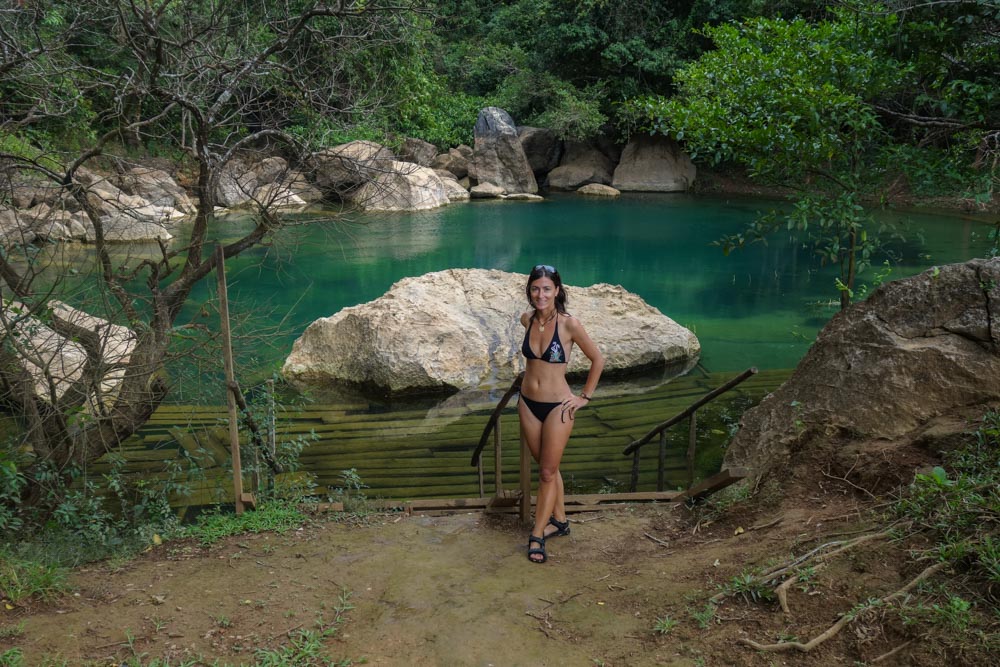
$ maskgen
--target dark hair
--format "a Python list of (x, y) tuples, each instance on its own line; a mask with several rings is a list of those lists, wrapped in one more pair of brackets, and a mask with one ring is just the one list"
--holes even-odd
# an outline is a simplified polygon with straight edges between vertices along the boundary
[(566, 314), (566, 304), (568, 301), (566, 291), (558, 271), (552, 265), (546, 265), (540, 264), (535, 266), (529, 274), (525, 292), (529, 305), (533, 306), (531, 295), (531, 284), (540, 278), (546, 277), (551, 279), (558, 290), (557, 296), (555, 298), (555, 307), (558, 313)]

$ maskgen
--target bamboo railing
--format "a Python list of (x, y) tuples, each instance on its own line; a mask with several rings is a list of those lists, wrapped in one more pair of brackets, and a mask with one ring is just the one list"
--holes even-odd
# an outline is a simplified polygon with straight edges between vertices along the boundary
[(657, 482), (657, 491), (663, 491), (666, 453), (666, 430), (675, 424), (685, 419), (689, 419), (689, 436), (686, 456), (687, 472), (687, 489), (692, 486), (694, 479), (694, 464), (696, 453), (696, 440), (697, 410), (723, 394), (734, 388), (758, 372), (757, 367), (751, 367), (730, 381), (710, 392), (673, 417), (655, 426), (643, 436), (629, 444), (623, 451), (623, 455), (633, 454), (630, 488), (632, 492), (637, 490), (639, 471), (639, 449), (651, 441), (653, 437), (659, 435), (659, 452)]

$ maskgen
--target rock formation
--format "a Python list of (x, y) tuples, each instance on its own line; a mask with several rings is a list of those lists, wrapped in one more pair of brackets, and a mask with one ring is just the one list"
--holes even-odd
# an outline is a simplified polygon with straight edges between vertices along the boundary
[(499, 187), (506, 193), (536, 193), (538, 189), (537, 183), (520, 141), (512, 118), (503, 110), (496, 107), (487, 107), (480, 111), (474, 130), (475, 140), (475, 179), (481, 184), (490, 183)]
[(374, 211), (412, 211), (436, 208), (450, 203), (448, 190), (442, 180), (433, 169), (406, 162), (390, 161), (371, 179), (350, 195), (350, 200), (364, 209)]
[(591, 183), (610, 185), (614, 168), (614, 162), (593, 143), (567, 141), (565, 151), (559, 166), (548, 174), (548, 184), (550, 188), (561, 190), (575, 190), (584, 185)]
[(820, 333), (817, 340), (786, 383), (743, 416), (741, 428), (727, 450), (725, 462), (728, 466), (748, 465), (759, 475), (783, 469), (819, 441), (892, 440), (922, 427), (929, 420), (952, 410), (1000, 402), (1000, 257), (940, 267), (881, 286), (869, 298), (837, 314)]
[[(99, 360), (90, 359), (84, 345), (60, 334), (34, 317), (20, 303), (12, 302), (5, 305), (0, 315), (3, 319), (5, 328), (16, 342), (19, 353), (17, 360), (33, 380), (35, 393), (40, 398), (47, 401), (53, 396), (58, 399), (72, 389), (87, 393), (86, 409), (93, 415), (111, 409), (124, 376), (126, 365), (136, 344), (136, 335), (126, 327), (113, 324), (57, 301), (53, 301), (49, 304), (52, 318), (73, 329), (94, 334), (100, 356)], [(87, 377), (94, 372), (101, 373), (100, 377)]]
[(532, 169), (536, 179), (543, 177), (558, 166), (562, 153), (563, 143), (552, 130), (545, 128), (539, 128), (520, 125), (517, 129), (519, 139), (529, 164)]
[[(452, 390), (508, 383), (523, 367), (520, 347), (524, 332), (518, 316), (528, 308), (524, 291), (526, 276), (493, 270), (454, 269), (401, 280), (384, 295), (372, 302), (344, 309), (330, 317), (316, 320), (295, 343), (282, 371), (285, 378), (298, 384), (354, 383), (392, 393)], [(696, 336), (618, 285), (600, 284), (585, 288), (568, 286), (569, 312), (582, 320), (606, 357), (606, 374), (648, 367), (694, 364), (701, 350)], [(575, 348), (567, 370), (577, 373), (587, 370), (590, 362)]]
[(419, 139), (411, 138), (406, 138), (400, 150), (400, 160), (414, 163), (424, 167), (431, 166), (433, 161), (437, 154), (437, 147), (430, 143)]
[(648, 191), (663, 192), (684, 191), (690, 188), (696, 176), (696, 169), (690, 158), (674, 140), (661, 136), (637, 135), (630, 140), (621, 155), (620, 161), (614, 171), (612, 186), (621, 191)]

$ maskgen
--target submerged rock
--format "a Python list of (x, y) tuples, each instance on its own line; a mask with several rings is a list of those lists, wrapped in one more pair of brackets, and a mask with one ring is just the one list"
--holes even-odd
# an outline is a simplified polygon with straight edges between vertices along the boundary
[[(497, 270), (455, 269), (401, 280), (379, 299), (346, 309), (312, 323), (295, 343), (282, 371), (285, 378), (299, 384), (338, 382), (355, 383), (393, 393), (456, 390), (510, 382), (523, 367), (520, 347), (524, 332), (518, 316), (528, 308), (524, 292), (526, 276)], [(620, 286), (600, 284), (585, 288), (567, 286), (568, 311), (581, 320), (606, 357), (606, 374), (672, 364), (692, 366), (701, 351), (696, 336)], [(570, 356), (569, 373), (582, 373), (589, 368), (589, 360), (575, 347)]]
[(786, 383), (743, 416), (741, 428), (726, 451), (726, 466), (750, 466), (758, 476), (784, 467), (822, 441), (839, 448), (859, 439), (894, 439), (913, 432), (933, 419), (954, 410), (1000, 403), (1000, 257), (934, 268), (918, 275), (883, 285), (867, 299), (837, 314), (820, 333), (817, 340)]

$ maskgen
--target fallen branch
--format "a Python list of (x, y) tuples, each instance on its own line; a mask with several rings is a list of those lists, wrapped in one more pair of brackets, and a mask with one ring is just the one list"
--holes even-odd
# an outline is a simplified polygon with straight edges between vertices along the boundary
[(751, 531), (766, 529), (773, 526), (783, 521), (783, 517), (779, 517), (768, 523), (753, 526), (746, 530)]
[(659, 539), (653, 536), (646, 532), (644, 532), (643, 535), (658, 544), (665, 547), (670, 547), (669, 543)]
[[(746, 638), (739, 638), (739, 642), (757, 650), (765, 652), (782, 652), (794, 650), (807, 653), (837, 634), (843, 627), (856, 618), (855, 614), (846, 613), (828, 629), (805, 644), (798, 642), (783, 642), (775, 644), (762, 644)], [(928, 578), (948, 565), (944, 562), (938, 562), (924, 570), (905, 586), (897, 591), (878, 600), (872, 606), (887, 603), (904, 596), (921, 582)]]

